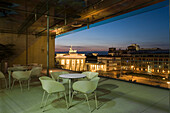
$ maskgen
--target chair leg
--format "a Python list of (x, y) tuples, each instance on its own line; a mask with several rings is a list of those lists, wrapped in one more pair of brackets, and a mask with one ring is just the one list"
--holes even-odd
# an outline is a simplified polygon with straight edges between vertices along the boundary
[(28, 81), (28, 91), (30, 88), (30, 78)]
[(11, 89), (12, 89), (16, 80), (14, 78), (13, 83)]
[(65, 91), (64, 94), (66, 103), (67, 109), (69, 108), (67, 99)]
[(51, 94), (48, 94), (46, 100), (44, 107), (43, 113), (45, 111), (45, 107), (47, 103), (48, 99), (50, 95)]
[(44, 100), (45, 95), (45, 91), (44, 91), (41, 103), (40, 108), (41, 108), (44, 106), (42, 105)]
[(73, 105), (72, 104), (73, 98), (75, 93), (76, 93), (75, 90), (72, 94), (71, 101), (70, 100), (70, 105), (69, 106)]
[(90, 104), (89, 103), (87, 94), (84, 94), (86, 98), (87, 102), (90, 112), (91, 112)]
[(22, 84), (20, 80), (19, 81), (20, 86), (21, 90), (21, 93), (23, 91), (22, 88)]
[(96, 109), (98, 109), (98, 103), (97, 99), (96, 92), (94, 92), (95, 98)]

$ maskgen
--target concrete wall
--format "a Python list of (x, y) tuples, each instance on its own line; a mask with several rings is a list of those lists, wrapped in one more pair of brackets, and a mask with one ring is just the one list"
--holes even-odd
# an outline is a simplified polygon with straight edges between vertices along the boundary
[[(47, 65), (47, 38), (46, 36), (36, 37), (33, 35), (28, 35), (28, 64), (31, 63), (36, 63), (43, 64), (43, 67), (46, 67)], [(12, 64), (19, 64), (26, 65), (26, 35), (8, 34), (4, 33), (0, 33), (0, 43), (3, 44), (15, 44), (16, 46), (14, 47), (15, 51), (15, 56), (9, 60), (8, 61), (9, 65), (12, 66)], [(55, 48), (55, 40), (54, 38), (50, 38), (49, 43), (49, 64), (50, 68), (53, 68), (54, 66)]]

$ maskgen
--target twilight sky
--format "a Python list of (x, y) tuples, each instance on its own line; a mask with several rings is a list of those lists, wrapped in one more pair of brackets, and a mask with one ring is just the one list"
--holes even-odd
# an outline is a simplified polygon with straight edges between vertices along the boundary
[(108, 47), (113, 47), (125, 49), (127, 46), (133, 43), (139, 44), (141, 48), (150, 48), (157, 47), (165, 49), (169, 49), (169, 7), (165, 7), (160, 9), (159, 9), (148, 12), (130, 17), (116, 21), (96, 27), (88, 29), (78, 32), (64, 36), (55, 39), (55, 45), (56, 51), (68, 51), (71, 44), (73, 47), (73, 49), (77, 49), (79, 51), (108, 51)]

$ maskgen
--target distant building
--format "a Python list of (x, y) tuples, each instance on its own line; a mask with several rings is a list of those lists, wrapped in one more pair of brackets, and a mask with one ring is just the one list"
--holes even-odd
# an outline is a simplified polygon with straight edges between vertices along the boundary
[(106, 67), (105, 63), (99, 62), (86, 62), (86, 66), (85, 70), (88, 71), (96, 72), (99, 71), (106, 71)]
[(165, 75), (170, 74), (170, 70), (169, 69), (170, 65), (170, 61), (169, 54), (167, 53), (162, 52), (164, 51), (156, 53), (154, 50), (154, 52), (150, 51), (152, 53), (146, 52), (148, 53), (144, 53), (143, 50), (140, 54), (140, 52), (137, 52), (130, 55), (132, 56), (127, 56), (127, 57), (125, 56), (121, 58), (121, 65), (122, 69), (126, 70), (130, 70), (137, 73), (141, 73), (157, 75), (163, 75), (163, 76)]
[(98, 56), (97, 55), (99, 54), (94, 53), (96, 54), (92, 53), (90, 53), (86, 55), (86, 66), (85, 70), (88, 71), (96, 72), (97, 71), (106, 71), (105, 68), (105, 63), (99, 62), (97, 60)]
[(116, 51), (116, 48), (109, 48), (108, 55), (114, 56)]
[(131, 44), (131, 45), (127, 47), (128, 51), (139, 51), (140, 50), (140, 46), (136, 44)]
[(109, 48), (108, 55), (115, 56), (119, 56), (123, 54), (127, 54), (127, 50), (120, 50), (122, 49), (116, 50), (116, 48)]
[(140, 46), (136, 44), (133, 44), (129, 46), (128, 45), (127, 50), (116, 50), (116, 48), (110, 48), (109, 47), (108, 56), (98, 56), (97, 58), (98, 60), (96, 61), (104, 63), (106, 69), (103, 70), (108, 71), (113, 71), (120, 70), (120, 72), (128, 72), (130, 71), (135, 73), (139, 73), (156, 75), (165, 76), (169, 74), (170, 74), (170, 59), (168, 50), (163, 50), (159, 48), (145, 48), (140, 49)]
[(105, 56), (98, 56), (97, 60), (99, 60), (97, 61), (102, 63), (105, 64), (104, 69), (104, 71), (116, 71), (120, 70), (121, 64), (121, 57), (107, 56), (109, 55)]
[(57, 66), (63, 68), (61, 69), (66, 69), (76, 71), (84, 71), (85, 67), (85, 61), (86, 57), (85, 54), (79, 54), (78, 55), (77, 50), (73, 50), (72, 47), (72, 45), (69, 51), (69, 53), (60, 54), (56, 54), (56, 58), (55, 56), (56, 60)]
[(150, 51), (157, 51), (162, 49), (159, 48), (142, 48), (139, 50)]

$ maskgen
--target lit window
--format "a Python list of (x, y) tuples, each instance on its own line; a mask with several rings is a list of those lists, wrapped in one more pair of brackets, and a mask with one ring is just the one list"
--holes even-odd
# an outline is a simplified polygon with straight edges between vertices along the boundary
[(81, 61), (77, 60), (77, 64), (79, 64), (79, 62)]
[(162, 72), (164, 73), (166, 71), (163, 70)]
[(154, 69), (151, 69), (152, 72), (154, 72)]
[(103, 69), (103, 65), (101, 65), (101, 69)]
[(83, 64), (83, 60), (81, 60), (82, 65)]
[(64, 65), (65, 64), (65, 60), (61, 60), (61, 65)]
[(75, 65), (75, 60), (72, 60), (72, 65)]
[(67, 59), (66, 64), (69, 64), (69, 60), (68, 61)]

